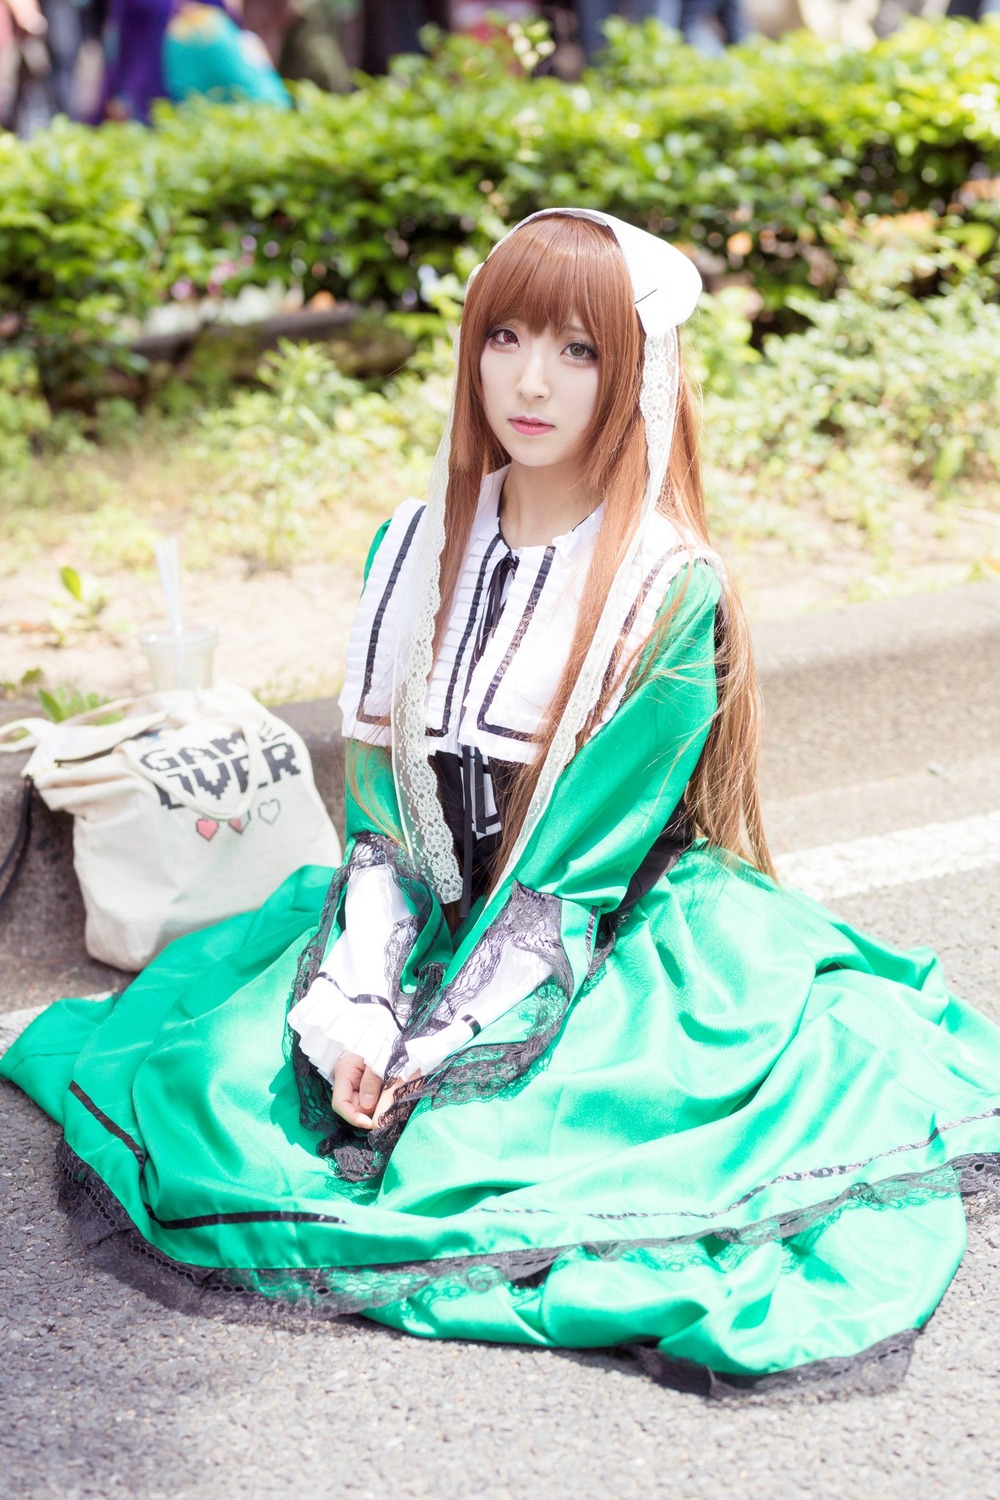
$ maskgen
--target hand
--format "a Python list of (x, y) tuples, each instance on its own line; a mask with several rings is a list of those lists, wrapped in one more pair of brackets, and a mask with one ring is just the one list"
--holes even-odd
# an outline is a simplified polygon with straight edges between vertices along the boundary
[(383, 1080), (358, 1054), (344, 1053), (334, 1066), (331, 1104), (334, 1111), (348, 1123), (363, 1129), (371, 1129), (378, 1115), (382, 1099), (387, 1090), (383, 1090)]

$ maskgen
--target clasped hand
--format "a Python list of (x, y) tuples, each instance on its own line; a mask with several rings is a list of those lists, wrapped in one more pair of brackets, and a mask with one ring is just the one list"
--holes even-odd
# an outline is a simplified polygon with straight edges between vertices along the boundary
[(385, 1082), (365, 1061), (359, 1054), (345, 1053), (334, 1066), (331, 1102), (333, 1110), (349, 1124), (362, 1129), (371, 1129), (380, 1123), (382, 1117), (394, 1102), (403, 1080), (396, 1079)]

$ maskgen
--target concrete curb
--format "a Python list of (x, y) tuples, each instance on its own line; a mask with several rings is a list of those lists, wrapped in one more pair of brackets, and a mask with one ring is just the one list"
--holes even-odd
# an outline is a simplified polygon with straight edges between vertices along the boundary
[[(996, 753), (1000, 746), (1000, 582), (986, 582), (937, 594), (861, 605), (792, 620), (760, 623), (753, 631), (767, 714), (761, 784), (765, 799), (774, 802), (808, 792), (912, 773), (934, 763)], [(85, 958), (82, 939), (83, 911), (72, 865), (71, 819), (37, 806), (31, 847), (17, 887), (0, 919), (0, 958), (11, 981), (7, 993), (21, 1005), (48, 998), (60, 989), (84, 994), (115, 983), (121, 976)], [(343, 760), (336, 704), (330, 699), (284, 706), (278, 712), (303, 735), (311, 754), (318, 787), (338, 825), (343, 818)], [(21, 791), (20, 773), (27, 756), (0, 757), (0, 854), (9, 847), (15, 831)]]

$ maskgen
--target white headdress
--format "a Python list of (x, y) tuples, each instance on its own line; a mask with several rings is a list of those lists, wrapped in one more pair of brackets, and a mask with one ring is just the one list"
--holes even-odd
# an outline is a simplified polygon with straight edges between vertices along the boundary
[[(693, 312), (702, 282), (692, 262), (668, 243), (612, 216), (591, 209), (552, 209), (531, 215), (513, 228), (500, 244), (532, 221), (557, 214), (589, 219), (610, 228), (622, 250), (632, 283), (636, 309), (646, 336), (640, 402), (647, 440), (648, 481), (635, 542), (616, 574), (590, 646), (541, 770), (518, 840), (502, 879), (512, 869), (546, 806), (558, 776), (573, 755), (578, 734), (595, 705), (622, 628), (622, 597), (629, 587), (635, 553), (641, 544), (644, 521), (655, 507), (665, 478), (673, 436), (679, 377), (677, 329)], [(443, 903), (459, 899), (463, 880), (455, 855), (452, 835), (444, 818), (426, 748), (426, 691), (432, 664), (434, 628), (440, 602), (439, 563), (445, 537), (444, 524), (454, 400), (432, 470), (427, 506), (420, 530), (409, 619), (399, 633), (394, 674), (392, 717), (393, 764), (400, 809), (409, 852)]]

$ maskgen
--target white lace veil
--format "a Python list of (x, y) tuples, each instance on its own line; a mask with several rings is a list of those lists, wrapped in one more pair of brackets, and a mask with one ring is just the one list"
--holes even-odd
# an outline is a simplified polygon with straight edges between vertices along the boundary
[[(702, 286), (700, 276), (689, 259), (665, 241), (605, 213), (588, 209), (552, 209), (532, 215), (513, 228), (500, 244), (529, 222), (554, 214), (567, 214), (601, 223), (613, 231), (626, 260), (645, 337), (640, 406), (645, 425), (648, 460), (648, 480), (640, 524), (632, 547), (617, 571), (592, 641), (541, 770), (517, 843), (501, 879), (514, 867), (549, 800), (558, 776), (574, 754), (576, 739), (597, 699), (616, 645), (625, 612), (635, 556), (642, 544), (643, 524), (655, 507), (665, 477), (673, 436), (679, 376), (677, 329), (692, 313)], [(418, 533), (407, 619), (401, 623), (395, 657), (392, 714), (392, 757), (399, 805), (409, 853), (443, 903), (460, 898), (462, 879), (449, 829), (440, 806), (436, 780), (426, 751), (426, 693), (432, 662), (435, 621), (440, 602), (439, 563), (445, 535), (444, 523), (454, 400), (432, 470), (426, 512)]]

